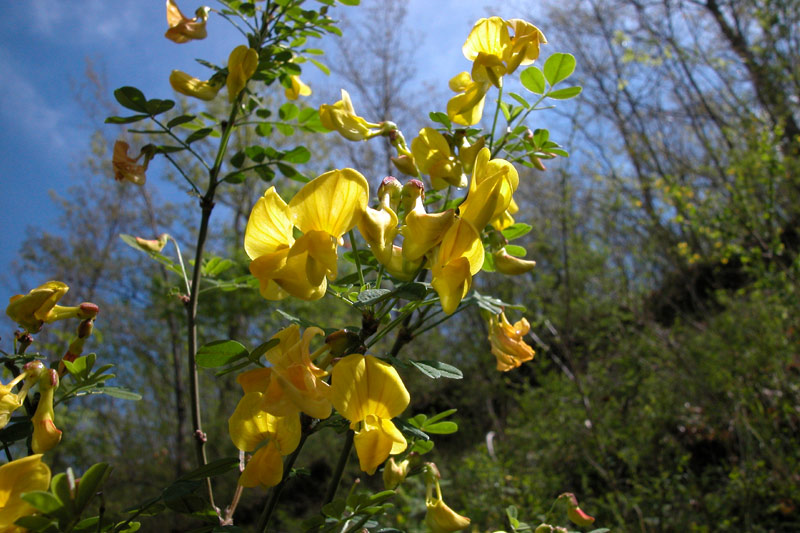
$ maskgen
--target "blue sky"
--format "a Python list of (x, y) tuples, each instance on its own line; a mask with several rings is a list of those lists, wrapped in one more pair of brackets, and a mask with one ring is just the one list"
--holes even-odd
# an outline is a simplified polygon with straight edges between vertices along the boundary
[[(76, 86), (80, 86), (88, 58), (107, 79), (109, 90), (125, 85), (136, 85), (150, 98), (173, 98), (167, 77), (173, 68), (201, 76), (207, 72), (193, 58), (201, 57), (222, 64), (231, 49), (242, 41), (241, 35), (224, 20), (211, 14), (208, 39), (177, 45), (162, 37), (166, 27), (164, 2), (160, 0), (80, 0), (68, 1), (33, 0), (4, 3), (0, 23), (0, 71), (4, 72), (0, 100), (0, 209), (3, 214), (0, 230), (0, 267), (6, 267), (17, 254), (23, 242), (26, 226), (50, 230), (57, 216), (56, 207), (49, 194), (63, 192), (78, 179), (77, 168), (89, 152), (90, 135), (99, 125), (86, 119), (76, 99)], [(489, 14), (485, 0), (409, 0), (409, 23), (416, 33), (422, 36), (419, 68), (431, 84), (445, 87), (448, 79), (469, 66), (461, 53), (461, 47), (474, 21)], [(313, 86), (325, 78), (309, 65), (302, 76)], [(189, 14), (200, 5), (200, 1), (178, 0), (183, 12)], [(159, 177), (149, 171), (147, 186), (158, 187)], [(505, 8), (494, 14), (509, 17), (521, 15)], [(1, 285), (5, 290), (20, 291), (23, 287), (9, 287)], [(120, 126), (107, 125), (102, 127), (116, 129)], [(339, 11), (359, 9), (340, 7)], [(435, 106), (443, 109), (444, 101)]]

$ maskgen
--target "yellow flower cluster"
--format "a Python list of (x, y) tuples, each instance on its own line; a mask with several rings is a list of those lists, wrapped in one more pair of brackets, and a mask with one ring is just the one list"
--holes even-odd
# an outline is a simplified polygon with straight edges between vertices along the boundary
[(501, 87), (503, 76), (514, 72), (518, 66), (531, 64), (539, 57), (540, 45), (547, 42), (542, 32), (535, 26), (526, 21), (519, 19), (504, 20), (499, 17), (482, 18), (475, 24), (462, 48), (463, 55), (473, 63), (472, 72), (461, 72), (449, 81), (450, 89), (457, 93), (447, 104), (447, 114), (453, 122), (467, 126), (477, 124), (482, 116), (485, 96), (491, 86)]
[(283, 475), (282, 457), (295, 450), (301, 438), (300, 412), (317, 419), (329, 418), (333, 407), (350, 422), (350, 428), (355, 431), (354, 443), (362, 470), (371, 474), (391, 455), (405, 451), (407, 444), (405, 438), (390, 420), (404, 411), (409, 402), (409, 395), (399, 375), (392, 366), (369, 355), (351, 354), (338, 361), (332, 369), (330, 385), (323, 379), (329, 373), (314, 364), (314, 357), (329, 351), (328, 345), (311, 355), (310, 342), (323, 332), (317, 328), (308, 328), (301, 334), (298, 326), (292, 325), (273, 336), (280, 343), (264, 354), (271, 367), (251, 370), (238, 376), (237, 380), (242, 386), (244, 394), (229, 421), (229, 433), (236, 447), (243, 451), (256, 451), (241, 475), (239, 484), (246, 487), (262, 486), (269, 487), (279, 483)]

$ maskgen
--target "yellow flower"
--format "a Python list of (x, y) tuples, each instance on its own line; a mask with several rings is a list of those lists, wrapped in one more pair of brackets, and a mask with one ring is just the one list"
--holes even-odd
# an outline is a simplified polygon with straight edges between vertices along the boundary
[(479, 152), (474, 165), (469, 191), (466, 199), (459, 207), (461, 217), (471, 223), (478, 232), (482, 231), (488, 223), (500, 217), (510, 206), (513, 193), (517, 189), (519, 181), (518, 174), (512, 164), (502, 159), (490, 159), (490, 150), (484, 146)]
[(509, 255), (506, 251), (505, 247), (492, 254), (496, 270), (502, 274), (511, 275), (519, 275), (528, 272), (534, 268), (537, 262), (523, 259)]
[(193, 40), (198, 40), (203, 39), (207, 36), (206, 25), (209, 9), (208, 7), (202, 7), (197, 9), (195, 18), (190, 19), (181, 12), (174, 0), (166, 0), (166, 15), (169, 28), (165, 34), (165, 37), (177, 43), (183, 43)]
[(378, 261), (384, 264), (391, 262), (393, 242), (398, 230), (398, 218), (392, 206), (392, 195), (394, 191), (398, 192), (401, 187), (399, 182), (396, 178), (389, 176), (384, 179), (378, 191), (380, 206), (377, 210), (370, 207), (366, 207), (364, 214), (357, 224), (359, 231), (369, 246)]
[(455, 217), (455, 213), (452, 209), (439, 213), (428, 214), (425, 210), (424, 203), (424, 185), (418, 180), (412, 179), (403, 187), (404, 201), (406, 209), (405, 226), (401, 229), (404, 236), (402, 248), (403, 257), (406, 261), (415, 262), (420, 260), (440, 242), (447, 231), (453, 224)]
[(472, 278), (481, 269), (484, 259), (484, 249), (478, 233), (471, 223), (461, 217), (455, 221), (444, 236), (431, 268), (432, 276), (432, 286), (439, 295), (443, 311), (447, 314), (453, 313), (469, 290), (471, 286)]
[[(0, 430), (9, 422), (11, 416), (15, 410), (22, 406), (30, 388), (34, 385), (44, 370), (44, 366), (42, 362), (37, 360), (26, 364), (22, 372), (15, 378), (5, 385), (0, 382)], [(13, 393), (13, 388), (21, 381), (27, 379), (21, 390), (17, 393)]]
[(419, 131), (419, 136), (412, 141), (411, 146), (413, 157), (421, 172), (430, 176), (432, 185), (434, 190), (444, 189), (449, 185), (460, 187), (465, 187), (467, 183), (466, 177), (463, 173), (461, 164), (452, 154), (447, 141), (443, 135), (433, 128), (427, 127)]
[(0, 466), (0, 531), (15, 531), (13, 523), (19, 518), (33, 514), (36, 510), (21, 498), (21, 494), (39, 490), (47, 490), (50, 484), (51, 473), (49, 467), (41, 461), (42, 454), (36, 454), (12, 461)]
[[(143, 185), (146, 180), (146, 173), (152, 154), (141, 151), (139, 157), (133, 158), (128, 156), (129, 146), (127, 142), (121, 140), (117, 140), (114, 146), (112, 158), (112, 166), (114, 170), (114, 176), (117, 181), (128, 181), (138, 185)], [(141, 165), (137, 162), (144, 156), (144, 161)]]
[(299, 325), (293, 324), (276, 334), (273, 338), (280, 341), (279, 345), (267, 351), (265, 357), (272, 367), (265, 369), (257, 369), (256, 371), (270, 370), (269, 382), (265, 391), (266, 395), (263, 410), (277, 416), (284, 416), (292, 412), (301, 411), (314, 418), (324, 419), (331, 415), (331, 406), (329, 395), (329, 385), (322, 379), (328, 373), (317, 367), (312, 361), (309, 347), (313, 337), (325, 334), (321, 329), (314, 327), (306, 328), (301, 337)]
[(228, 61), (228, 74), (226, 82), (229, 102), (233, 102), (239, 94), (245, 87), (248, 81), (257, 70), (259, 58), (257, 51), (244, 45), (237, 46), (230, 54)]
[(410, 470), (410, 461), (406, 459), (397, 463), (393, 457), (389, 457), (384, 466), (383, 473), (383, 480), (385, 489), (392, 490), (401, 484), (406, 478)]
[(358, 229), (370, 247), (376, 258), (392, 276), (405, 281), (411, 280), (417, 272), (422, 262), (421, 258), (415, 261), (409, 261), (403, 258), (402, 247), (392, 244), (398, 232), (398, 218), (393, 207), (399, 199), (402, 188), (399, 182), (396, 178), (389, 176), (383, 180), (378, 192), (381, 206), (378, 210), (367, 207), (364, 215), (358, 223)]
[(502, 62), (507, 50), (511, 43), (511, 39), (505, 21), (499, 17), (492, 17), (479, 19), (472, 29), (462, 49), (464, 55), (468, 60), (473, 61), (472, 78), (478, 82), (488, 82), (499, 88), (502, 84), (502, 77), (506, 72), (506, 67)]
[(319, 112), (322, 125), (329, 130), (336, 131), (345, 138), (352, 141), (358, 141), (365, 140), (379, 134), (380, 125), (368, 122), (363, 118), (356, 114), (349, 95), (343, 88), (341, 91), (342, 96), (341, 100), (332, 105), (324, 104), (320, 106)]
[(49, 322), (57, 303), (70, 288), (61, 281), (50, 281), (32, 290), (26, 295), (16, 295), (10, 298), (10, 302), (5, 313), (18, 324), (31, 333), (35, 333), (40, 330), (44, 322)]
[(171, 86), (177, 92), (192, 97), (207, 101), (213, 100), (221, 88), (221, 84), (212, 83), (212, 80), (203, 81), (178, 70), (173, 70), (170, 75), (169, 80)]
[(301, 80), (300, 80), (299, 76), (294, 75), (290, 77), (291, 84), (291, 88), (285, 88), (285, 94), (286, 98), (290, 100), (295, 100), (299, 98), (299, 96), (308, 96), (312, 94), (311, 88)]
[[(245, 393), (229, 420), (229, 433), (234, 444), (240, 451), (252, 451), (262, 442), (267, 441), (253, 456), (240, 476), (239, 484), (245, 487), (253, 487), (258, 486), (269, 487), (279, 484), (283, 475), (283, 466), (281, 456), (289, 454), (297, 448), (301, 434), (299, 416), (296, 411), (288, 416), (275, 416), (266, 412), (262, 409), (265, 394), (257, 390), (265, 386), (263, 382), (251, 375), (239, 380), (243, 387)], [(257, 369), (250, 372), (257, 372), (271, 369)]]
[(474, 81), (468, 72), (463, 72), (453, 77), (449, 82), (450, 89), (459, 94), (453, 97), (448, 101), (447, 108), (447, 113), (450, 120), (455, 123), (467, 126), (474, 125), (481, 121), (484, 105), (485, 97), (491, 84), (487, 81)]
[(342, 359), (333, 367), (331, 389), (333, 405), (340, 414), (351, 422), (350, 426), (355, 432), (354, 442), (361, 469), (371, 475), (391, 455), (400, 453), (406, 449), (407, 445), (406, 439), (390, 419), (404, 412), (410, 401), (409, 394), (396, 370), (390, 365), (368, 355), (352, 354)]
[(512, 73), (520, 65), (527, 65), (532, 63), (539, 57), (541, 44), (546, 44), (547, 40), (539, 28), (521, 19), (510, 19), (505, 22), (514, 34), (511, 38), (510, 46), (506, 47), (504, 57), (507, 67), (507, 73)]
[[(245, 233), (245, 249), (252, 262), (250, 266), (251, 273), (259, 280), (261, 295), (268, 299), (280, 299), (290, 295), (306, 300), (317, 300), (325, 294), (328, 279), (334, 279), (338, 269), (337, 245), (342, 244), (342, 236), (356, 225), (366, 209), (369, 194), (367, 180), (354, 169), (341, 169), (325, 173), (306, 184), (287, 205), (271, 187), (252, 209)], [(294, 225), (304, 234), (295, 240), (293, 236)]]
[(33, 427), (33, 431), (31, 447), (34, 453), (44, 453), (52, 449), (60, 442), (62, 435), (62, 431), (57, 428), (54, 423), (54, 415), (53, 402), (54, 392), (59, 384), (59, 380), (57, 371), (51, 369), (43, 375), (39, 380), (40, 399), (35, 412), (31, 420)]
[(505, 372), (518, 367), (524, 362), (534, 359), (535, 351), (522, 339), (530, 330), (530, 323), (523, 317), (512, 326), (508, 321), (504, 313), (489, 318), (489, 340), (491, 344), (491, 350), (497, 360), (497, 370)]
[(440, 486), (438, 478), (438, 471), (432, 463), (428, 463), (430, 466), (426, 472), (426, 511), (425, 522), (432, 533), (449, 533), (462, 530), (466, 528), (470, 525), (471, 520), (467, 517), (460, 515), (450, 508), (443, 500)]

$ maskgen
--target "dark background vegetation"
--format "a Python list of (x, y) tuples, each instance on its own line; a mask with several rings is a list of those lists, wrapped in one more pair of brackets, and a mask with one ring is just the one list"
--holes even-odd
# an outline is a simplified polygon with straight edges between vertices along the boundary
[[(465, 372), (463, 381), (432, 381), (407, 373), (413, 413), (458, 408), (459, 433), (439, 438), (431, 457), (443, 472), (446, 502), (471, 517), (478, 532), (504, 528), (504, 507), (516, 504), (521, 518), (534, 523), (561, 492), (573, 491), (598, 525), (620, 532), (721, 531), (787, 532), (800, 530), (800, 315), (798, 311), (800, 56), (800, 5), (794, 0), (568, 0), (544, 14), (536, 2), (518, 3), (518, 15), (542, 27), (554, 50), (574, 53), (583, 92), (576, 106), (541, 113), (529, 126), (558, 123), (551, 133), (574, 154), (568, 159), (550, 162), (545, 173), (520, 167), (519, 219), (534, 226), (523, 242), (537, 266), (533, 272), (513, 279), (481, 272), (475, 288), (524, 305), (533, 327), (528, 341), (538, 352), (535, 360), (510, 373), (495, 372), (485, 325), (477, 312), (462, 313), (437, 333), (414, 341), (406, 350), (457, 365)], [(72, 464), (79, 472), (100, 459), (114, 464), (105, 501), (123, 507), (158, 494), (176, 475), (193, 467), (185, 385), (184, 312), (174, 290), (179, 280), (121, 243), (119, 232), (151, 237), (167, 230), (180, 241), (188, 258), (199, 215), (194, 201), (165, 201), (154, 187), (124, 187), (109, 179), (111, 131), (104, 129), (82, 171), (84, 184), (62, 197), (63, 228), (46, 234), (34, 228), (17, 264), (20, 275), (63, 280), (73, 288), (70, 297), (98, 303), (102, 311), (89, 350), (118, 365), (118, 382), (142, 393), (140, 403), (86, 398), (56, 411), (65, 440), (52, 454), (54, 472)], [(374, 121), (393, 119), (412, 139), (430, 106), (442, 110), (449, 95), (440, 87), (426, 93), (423, 80), (408, 69), (413, 21), (405, 20), (401, 2), (365, 2), (371, 24), (344, 26), (345, 39), (328, 56), (336, 80), (347, 79), (358, 112)], [(255, 291), (211, 292), (201, 295), (201, 342), (234, 337), (254, 348), (286, 323)], [(214, 215), (212, 253), (237, 261), (227, 278), (248, 272), (241, 244), (248, 212), (266, 184), (253, 175), (244, 185), (224, 191)], [(320, 499), (338, 451), (330, 452), (324, 433), (299, 459), (306, 472), (288, 486), (278, 527), (292, 532)], [(309, 176), (335, 166), (354, 166), (367, 175), (373, 188), (390, 169), (383, 139), (354, 145), (331, 135), (301, 139), (316, 156), (304, 170)], [(227, 435), (227, 420), (241, 393), (232, 376), (217, 377), (209, 370), (200, 377), (210, 458), (236, 455)], [(333, 302), (281, 301), (281, 309), (333, 328), (359, 322)], [(414, 531), (424, 512), (420, 482), (413, 479), (398, 497), (396, 523)], [(259, 514), (264, 493), (251, 489), (237, 515), (244, 526)], [(105, 114), (114, 114), (109, 88), (98, 80), (92, 89)], [(226, 501), (236, 480), (217, 481), (219, 498)], [(359, 473), (353, 469), (344, 478), (346, 488)], [(276, 137), (265, 142), (299, 144)], [(187, 523), (173, 518), (176, 531)]]

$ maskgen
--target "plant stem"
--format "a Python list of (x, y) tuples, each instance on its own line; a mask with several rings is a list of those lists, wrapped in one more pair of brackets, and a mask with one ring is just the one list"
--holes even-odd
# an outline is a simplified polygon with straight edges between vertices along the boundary
[(353, 430), (348, 430), (345, 443), (336, 466), (333, 476), (327, 490), (323, 504), (324, 505), (333, 501), (346, 465), (353, 448), (354, 434)]
[(493, 119), (491, 132), (490, 139), (490, 143), (489, 147), (491, 151), (495, 140), (495, 131), (498, 117), (502, 100), (503, 89), (501, 84), (498, 90), (499, 90), (496, 107)]
[[(190, 384), (191, 412), (195, 445), (198, 467), (206, 466), (207, 458), (205, 448), (206, 436), (202, 430), (201, 409), (199, 394), (199, 379), (196, 362), (197, 344), (197, 312), (204, 247), (207, 239), (209, 222), (214, 205), (214, 198), (216, 189), (219, 184), (218, 178), (229, 140), (235, 125), (235, 121), (244, 92), (244, 88), (234, 102), (228, 121), (222, 135), (214, 165), (210, 170), (208, 190), (200, 202), (202, 212), (196, 247), (195, 258), (188, 302), (186, 303), (188, 339), (188, 364)], [(212, 508), (217, 510), (214, 500), (213, 491), (210, 478), (206, 478), (207, 491)]]
[(352, 249), (355, 263), (359, 276), (359, 280), (362, 288), (365, 284), (363, 273), (361, 266), (359, 254), (359, 250), (356, 243), (355, 235), (352, 229), (348, 233)]

